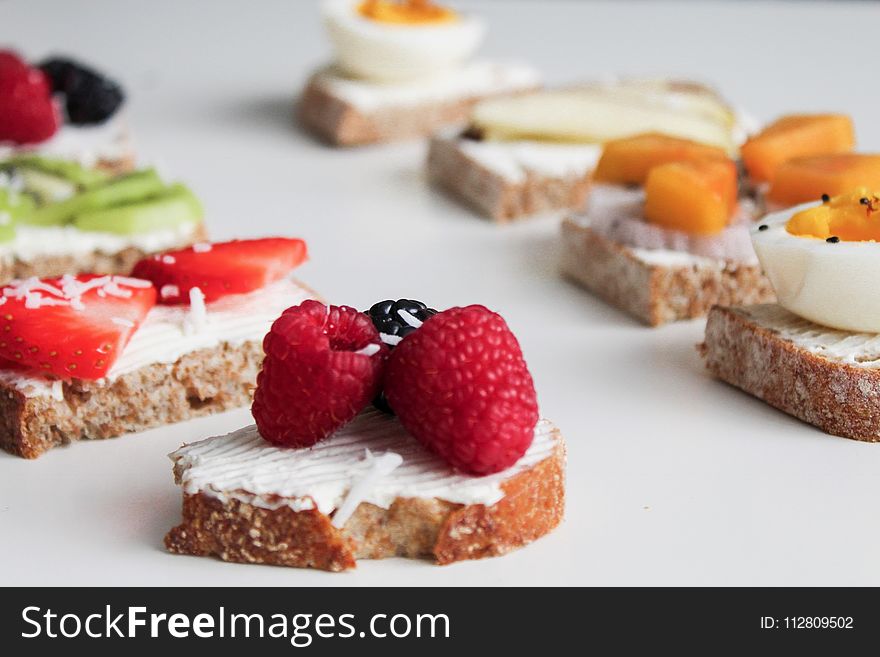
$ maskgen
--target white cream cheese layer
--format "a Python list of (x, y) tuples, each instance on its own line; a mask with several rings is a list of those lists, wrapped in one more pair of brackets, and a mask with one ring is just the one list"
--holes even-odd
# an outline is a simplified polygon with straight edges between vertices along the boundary
[(460, 139), (458, 143), (461, 151), (478, 164), (509, 181), (515, 183), (522, 183), (530, 175), (555, 178), (563, 178), (571, 176), (583, 177), (595, 168), (602, 151), (601, 144), (571, 144), (530, 141), (483, 141)]
[(386, 107), (410, 107), (442, 102), (466, 99), (535, 88), (540, 84), (540, 75), (535, 68), (523, 65), (478, 61), (465, 65), (460, 69), (414, 82), (379, 83), (346, 77), (334, 68), (329, 67), (317, 75), (317, 82), (335, 96), (351, 104), (364, 113), (380, 110)]
[(86, 126), (65, 124), (48, 140), (43, 143), (22, 147), (0, 142), (0, 160), (16, 153), (31, 152), (50, 157), (74, 160), (86, 167), (93, 167), (102, 160), (115, 161), (129, 157), (133, 153), (133, 149), (126, 120), (122, 113), (118, 113), (102, 124)]
[(760, 304), (747, 307), (748, 316), (761, 326), (771, 330), (797, 346), (823, 358), (857, 367), (876, 369), (880, 367), (880, 334), (852, 332), (830, 328), (800, 317), (777, 304)]
[[(184, 446), (170, 455), (177, 467), (184, 492), (188, 494), (202, 493), (221, 500), (236, 499), (264, 508), (272, 509), (287, 506), (297, 511), (315, 508), (326, 515), (345, 504), (348, 508), (355, 502), (367, 502), (387, 509), (396, 498), (439, 498), (453, 503), (493, 505), (503, 498), (502, 483), (551, 456), (561, 438), (555, 426), (547, 420), (538, 421), (532, 446), (515, 465), (500, 473), (479, 477), (458, 473), (445, 462), (422, 447), (393, 417), (370, 408), (332, 436), (310, 448), (299, 449), (275, 447), (262, 438), (254, 424), (229, 434)], [(400, 455), (395, 468), (379, 477), (368, 477), (372, 470), (388, 454)], [(358, 500), (347, 499), (354, 485), (369, 480), (369, 487), (358, 486)]]
[[(216, 347), (224, 343), (237, 346), (249, 341), (261, 341), (273, 323), (284, 310), (314, 296), (310, 291), (290, 279), (284, 279), (259, 290), (246, 294), (228, 296), (206, 305), (205, 317), (195, 316), (188, 305), (168, 306), (158, 305), (152, 308), (102, 382), (95, 383), (101, 385), (142, 367), (158, 363), (171, 365), (185, 354), (201, 349)], [(12, 385), (27, 397), (48, 396), (58, 399), (62, 392), (60, 383), (47, 378), (18, 371), (0, 369), (0, 381)]]
[(75, 256), (93, 253), (114, 254), (129, 248), (135, 248), (148, 253), (152, 253), (178, 247), (191, 242), (199, 227), (199, 223), (186, 223), (176, 227), (138, 234), (124, 235), (98, 231), (85, 231), (71, 225), (61, 226), (32, 226), (24, 224), (17, 224), (15, 237), (11, 240), (0, 244), (0, 259), (9, 260), (16, 259), (26, 262), (30, 262), (39, 258), (57, 256)]

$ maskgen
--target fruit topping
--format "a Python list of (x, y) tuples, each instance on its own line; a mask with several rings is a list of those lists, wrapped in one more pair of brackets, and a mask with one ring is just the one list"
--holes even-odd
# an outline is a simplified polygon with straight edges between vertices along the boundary
[(15, 281), (3, 288), (0, 302), (0, 356), (15, 364), (64, 379), (78, 379), (95, 380), (104, 377), (150, 309), (155, 303), (156, 293), (149, 281), (119, 276), (80, 275), (51, 279), (31, 279)]
[(383, 342), (393, 348), (405, 337), (414, 331), (427, 319), (438, 312), (428, 307), (424, 303), (414, 300), (401, 299), (397, 300), (385, 300), (375, 304), (366, 312), (379, 332)]
[(188, 188), (181, 184), (174, 184), (141, 201), (81, 212), (74, 216), (73, 223), (77, 228), (86, 231), (100, 231), (125, 235), (136, 234), (165, 229), (171, 229), (184, 224), (198, 222), (202, 217), (202, 210), (200, 202)]
[(265, 359), (258, 377), (252, 410), (260, 435), (273, 444), (291, 447), (308, 447), (323, 439), (350, 421), (371, 402), (380, 388), (387, 348), (380, 340), (378, 332), (368, 317), (356, 309), (345, 306), (327, 306), (317, 301), (309, 300), (287, 310), (274, 323), (263, 344)]
[(247, 293), (265, 286), (286, 276), (307, 258), (306, 243), (301, 239), (278, 238), (263, 239), (241, 240), (210, 244), (197, 244), (188, 248), (147, 257), (136, 264), (131, 275), (149, 280), (161, 291), (160, 303), (173, 305), (189, 303), (191, 289), (196, 287), (200, 289), (207, 303), (228, 295)]
[(16, 144), (31, 144), (43, 142), (55, 134), (60, 124), (60, 117), (58, 109), (52, 98), (48, 80), (40, 70), (30, 67), (12, 51), (0, 51), (0, 142), (10, 141)]
[(41, 62), (39, 67), (50, 79), (53, 91), (64, 95), (67, 118), (73, 125), (85, 125), (103, 123), (116, 112), (124, 101), (124, 95), (119, 84), (101, 75), (92, 69), (72, 59), (55, 57)]
[(594, 181), (615, 184), (623, 184), (644, 185), (650, 170), (656, 166), (672, 162), (691, 162), (709, 159), (727, 159), (725, 151), (720, 148), (688, 140), (655, 133), (650, 133), (606, 142), (594, 173)]
[(813, 115), (792, 115), (784, 116), (769, 125), (758, 134), (750, 138), (741, 148), (741, 154), (745, 168), (754, 182), (771, 182), (782, 164), (795, 158), (849, 152), (854, 148), (855, 142), (854, 128), (849, 116), (836, 114), (817, 114)]
[(436, 5), (430, 0), (364, 0), (358, 8), (359, 14), (371, 20), (385, 23), (417, 25), (443, 23), (457, 20), (457, 15), (453, 10)]
[(665, 228), (703, 235), (712, 235), (720, 232), (726, 227), (737, 208), (737, 171), (735, 163), (730, 160), (705, 160), (694, 162), (674, 162), (655, 167), (649, 172), (645, 186), (645, 201), (644, 214), (647, 221)]
[(736, 149), (733, 132), (736, 122), (734, 113), (713, 90), (695, 84), (664, 80), (634, 80), (605, 84), (593, 84), (569, 89), (541, 91), (480, 101), (472, 112), (471, 124), (488, 140), (533, 140), (568, 143), (601, 143), (645, 133), (660, 133), (719, 147), (732, 154)]
[(824, 194), (836, 196), (861, 187), (880, 189), (880, 155), (871, 154), (843, 153), (839, 154), (799, 158), (789, 161), (780, 166), (767, 193), (767, 200), (780, 206), (790, 206), (817, 200)]
[(102, 209), (143, 200), (160, 192), (165, 186), (154, 169), (146, 169), (115, 178), (58, 202), (42, 206), (25, 219), (26, 223), (45, 226), (63, 224), (72, 222), (77, 214), (87, 211)]
[(880, 241), (880, 192), (869, 192), (867, 188), (862, 188), (855, 191), (831, 197), (819, 205), (795, 213), (786, 224), (786, 231), (794, 236), (822, 239), (835, 243), (841, 241)]
[[(427, 307), (424, 303), (414, 300), (400, 299), (382, 301), (375, 304), (366, 312), (379, 332), (381, 341), (393, 349), (404, 338), (419, 328), (423, 322), (433, 315), (438, 314), (436, 310)], [(384, 392), (381, 391), (373, 401), (375, 407), (387, 413), (393, 413), (385, 397)]]
[(533, 382), (516, 339), (501, 316), (478, 304), (444, 311), (433, 316), (391, 352), (385, 369), (384, 388), (388, 400), (404, 427), (428, 449), (438, 454), (459, 470), (477, 475), (494, 473), (511, 466), (523, 455), (531, 444), (538, 417), (538, 406)]

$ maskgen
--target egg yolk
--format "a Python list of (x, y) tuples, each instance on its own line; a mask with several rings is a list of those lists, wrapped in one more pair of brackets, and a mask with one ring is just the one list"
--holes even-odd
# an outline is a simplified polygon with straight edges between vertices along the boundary
[(429, 0), (405, 0), (401, 1), (387, 0), (366, 0), (359, 5), (358, 12), (364, 17), (379, 22), (396, 24), (415, 25), (445, 23), (457, 20), (457, 15), (453, 10), (435, 5)]
[(786, 223), (786, 229), (790, 234), (801, 237), (810, 237), (836, 241), (880, 241), (880, 192), (869, 192), (865, 189), (859, 189), (854, 192), (830, 198), (823, 198), (823, 204), (797, 213)]

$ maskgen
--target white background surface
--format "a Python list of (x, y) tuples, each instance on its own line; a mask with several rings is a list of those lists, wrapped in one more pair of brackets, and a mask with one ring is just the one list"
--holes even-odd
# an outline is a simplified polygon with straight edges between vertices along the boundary
[[(54, 51), (75, 54), (124, 80), (130, 95), (129, 112), (143, 159), (165, 163), (167, 171), (189, 182), (204, 200), (214, 238), (285, 233), (308, 239), (313, 257), (301, 276), (334, 302), (366, 307), (379, 298), (415, 297), (438, 307), (481, 302), (501, 312), (518, 335), (537, 383), (542, 412), (560, 425), (569, 442), (567, 518), (555, 533), (510, 556), (440, 568), (418, 561), (363, 562), (355, 572), (340, 575), (168, 555), (162, 548), (163, 534), (179, 520), (180, 499), (166, 454), (183, 442), (231, 430), (249, 421), (245, 410), (109, 441), (73, 445), (30, 462), (0, 453), (0, 584), (383, 585), (880, 584), (878, 486), (880, 482), (880, 446), (830, 437), (707, 377), (694, 348), (702, 333), (702, 321), (649, 330), (559, 279), (556, 270), (558, 220), (550, 217), (507, 228), (492, 226), (428, 188), (423, 178), (423, 143), (335, 152), (298, 133), (290, 121), (293, 99), (309, 70), (330, 56), (314, 2), (0, 1), (0, 44), (13, 44), (35, 59)], [(709, 81), (764, 120), (792, 110), (841, 110), (853, 114), (863, 148), (880, 146), (876, 43), (869, 26), (879, 24), (880, 6), (865, 3), (605, 3), (496, 1), (470, 4), (491, 24), (484, 54), (532, 61), (557, 83), (614, 73), (686, 75)]]

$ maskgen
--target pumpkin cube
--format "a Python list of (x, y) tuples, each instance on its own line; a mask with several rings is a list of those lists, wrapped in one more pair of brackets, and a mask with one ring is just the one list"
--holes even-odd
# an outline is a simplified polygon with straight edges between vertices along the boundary
[(735, 163), (729, 160), (704, 160), (696, 162), (674, 162), (655, 167), (649, 172), (645, 185), (645, 217), (649, 222), (671, 229), (702, 235), (718, 234), (727, 226), (737, 207), (737, 171)]
[(880, 155), (846, 153), (795, 159), (787, 162), (780, 167), (767, 193), (767, 201), (782, 206), (790, 206), (811, 201), (818, 201), (822, 195), (836, 196), (863, 187), (880, 190)]
[(838, 114), (815, 114), (813, 115), (790, 115), (782, 117), (748, 140), (741, 148), (741, 157), (749, 175), (755, 182), (769, 182), (773, 180), (780, 166), (794, 158), (851, 152), (855, 145), (855, 138), (853, 124), (849, 116)]
[(691, 162), (707, 159), (728, 159), (723, 149), (689, 140), (656, 133), (647, 133), (631, 137), (613, 140), (606, 143), (594, 173), (594, 181), (616, 184), (631, 184), (644, 185), (650, 170), (658, 165), (681, 161)]

